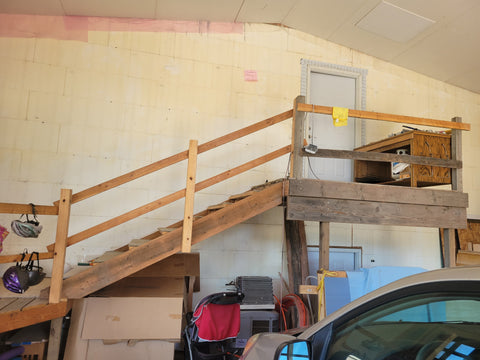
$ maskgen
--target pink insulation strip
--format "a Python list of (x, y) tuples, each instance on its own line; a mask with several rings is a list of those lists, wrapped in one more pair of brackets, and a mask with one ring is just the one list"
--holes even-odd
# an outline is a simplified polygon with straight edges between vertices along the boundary
[(118, 31), (149, 32), (171, 32), (194, 33), (231, 33), (242, 34), (244, 30), (244, 23), (228, 23), (201, 21), (179, 21), (144, 19), (70, 16), (54, 16), (32, 15), (6, 14), (0, 14), (0, 37), (43, 38), (50, 38), (62, 40), (69, 40), (88, 41), (88, 31)]

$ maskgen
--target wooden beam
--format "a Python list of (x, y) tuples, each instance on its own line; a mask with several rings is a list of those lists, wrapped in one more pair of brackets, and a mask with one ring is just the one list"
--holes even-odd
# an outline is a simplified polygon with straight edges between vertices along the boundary
[(388, 203), (399, 203), (425, 205), (432, 205), (468, 208), (468, 194), (455, 191), (413, 188), (373, 184), (353, 183), (340, 182), (310, 179), (289, 179), (289, 196), (309, 197), (314, 198), (339, 199), (383, 202)]
[(71, 302), (64, 301), (54, 304), (47, 304), (45, 300), (40, 300), (34, 301), (24, 308), (0, 313), (0, 333), (24, 327), (38, 323), (62, 317), (71, 309)]
[(451, 228), (443, 228), (444, 250), (444, 263), (445, 267), (456, 267), (456, 246), (455, 231), (454, 226), (448, 226)]
[(313, 198), (289, 196), (287, 200), (287, 218), (291, 220), (317, 221), (343, 223), (353, 223), (387, 225), (393, 225), (427, 227), (433, 227), (466, 228), (466, 209), (456, 207), (393, 203), (336, 199)]
[[(0, 213), (17, 214), (32, 214), (32, 206), (29, 204), (7, 203), (0, 203)], [(58, 215), (58, 206), (35, 205), (35, 210), (37, 215)]]
[[(70, 299), (81, 298), (112, 283), (143, 269), (180, 251), (182, 230), (180, 228), (156, 238), (146, 244), (128, 251), (84, 271), (65, 280), (63, 284), (63, 295)], [(274, 207), (282, 204), (282, 183), (276, 183), (249, 197), (239, 201), (224, 209), (219, 210), (194, 222), (192, 238), (193, 245)]]
[[(187, 159), (188, 155), (188, 151), (186, 150), (171, 156), (125, 174), (89, 188), (73, 195), (72, 198), (72, 204), (116, 187), (149, 174), (157, 171), (174, 164)], [(239, 130), (233, 132), (198, 146), (198, 154), (202, 153), (255, 132), (273, 125), (288, 119), (292, 117), (293, 109), (261, 121)], [(58, 200), (54, 203), (58, 205)]]
[(64, 270), (66, 249), (66, 245), (68, 234), (70, 215), (72, 193), (72, 189), (62, 189), (61, 192), (59, 208), (59, 213), (57, 221), (56, 239), (55, 242), (51, 284), (50, 288), (49, 303), (59, 303), (61, 299), (62, 286)]
[[(408, 116), (390, 114), (359, 110), (349, 109), (348, 112), (349, 117), (393, 122), (435, 127), (463, 130), (470, 130), (471, 128), (470, 124), (464, 123), (460, 123), (424, 118)], [(298, 103), (296, 109), (298, 111), (310, 112), (331, 115), (333, 111), (333, 107), (331, 107), (302, 103)]]
[(306, 157), (336, 158), (343, 159), (361, 160), (379, 162), (399, 162), (413, 164), (444, 167), (457, 169), (462, 168), (462, 162), (457, 160), (453, 160), (428, 157), (424, 156), (402, 155), (386, 153), (355, 151), (342, 150), (322, 149), (318, 149), (315, 154), (311, 154), (302, 149), (301, 156)]
[(292, 142), (291, 147), (290, 170), (290, 178), (299, 178), (303, 177), (303, 160), (300, 154), (302, 147), (303, 149), (304, 130), (306, 115), (305, 113), (298, 110), (298, 104), (305, 101), (305, 96), (298, 96), (294, 101), (294, 109), (292, 123)]
[[(1, 255), (0, 258), (0, 264), (5, 263), (21, 262), (22, 254), (17, 254), (15, 255)], [(43, 253), (39, 253), (39, 260), (52, 259), (53, 259), (55, 253), (51, 252), (45, 252)]]
[(284, 210), (284, 228), (286, 240), (287, 260), (288, 270), (289, 286), (295, 293), (299, 294), (299, 286), (303, 284), (308, 274), (308, 259), (305, 226), (303, 221), (289, 220), (286, 219), (286, 213)]
[(191, 242), (193, 218), (194, 206), (194, 201), (196, 177), (197, 162), (198, 144), (198, 140), (190, 140), (189, 148), (188, 165), (187, 172), (186, 191), (185, 198), (184, 215), (182, 239), (182, 247), (181, 251), (188, 253), (191, 251)]
[(50, 323), (50, 332), (48, 342), (47, 356), (47, 360), (51, 359), (55, 360), (59, 359), (61, 342), (62, 329), (63, 325), (63, 317), (59, 317), (61, 318), (52, 319)]
[(319, 270), (323, 269), (325, 270), (329, 270), (329, 258), (330, 236), (330, 222), (319, 222)]
[[(451, 145), (451, 155), (452, 159), (458, 161), (462, 162), (462, 135), (461, 131), (457, 130), (452, 130)], [(462, 169), (452, 169), (452, 190), (463, 191)], [(462, 117), (456, 117), (451, 120), (455, 123), (462, 124)]]
[(479, 266), (480, 264), (480, 252), (466, 251), (462, 250), (458, 250), (457, 259), (457, 265), (460, 266)]

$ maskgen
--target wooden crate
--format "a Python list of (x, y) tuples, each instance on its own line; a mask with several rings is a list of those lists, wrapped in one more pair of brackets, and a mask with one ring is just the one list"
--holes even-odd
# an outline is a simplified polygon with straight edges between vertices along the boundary
[[(391, 162), (374, 162), (362, 160), (356, 160), (354, 163), (354, 177), (356, 182), (377, 183), (382, 183), (405, 186), (420, 187), (438, 185), (451, 184), (451, 170), (448, 168), (423, 165), (410, 165), (398, 180), (392, 177)], [(414, 130), (357, 148), (356, 151), (394, 153), (400, 149), (406, 149), (409, 155), (431, 157), (445, 159), (451, 159), (451, 136), (447, 134), (434, 133)]]

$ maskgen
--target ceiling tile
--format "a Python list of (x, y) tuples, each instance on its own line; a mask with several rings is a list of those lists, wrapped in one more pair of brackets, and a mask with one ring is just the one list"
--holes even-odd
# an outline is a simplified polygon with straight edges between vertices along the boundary
[(241, 22), (268, 23), (282, 23), (285, 18), (298, 0), (245, 0), (237, 17), (236, 21)]
[(62, 6), (60, 0), (41, 0), (43, 1), (35, 0), (0, 0), (0, 13), (23, 14), (50, 15), (55, 15), (60, 16), (65, 14)]
[(151, 19), (155, 18), (155, 14), (156, 0), (99, 0), (61, 0), (64, 8), (67, 15), (84, 16), (116, 17), (137, 18), (142, 18)]
[(380, 36), (397, 42), (404, 43), (408, 42), (416, 37), (433, 25), (435, 21), (386, 2), (382, 1), (359, 21), (356, 26), (362, 29)]
[(242, 0), (201, 0), (203, 1), (195, 0), (157, 0), (156, 19), (175, 20), (191, 20), (204, 21), (202, 20), (225, 22), (234, 22), (242, 4)]
[(473, 11), (467, 11), (464, 15), (459, 17), (454, 21), (426, 37), (391, 61), (396, 64), (444, 81), (451, 81), (456, 75), (464, 73), (468, 69), (478, 68), (478, 59), (480, 56), (480, 49), (477, 45), (480, 31), (480, 23), (477, 21), (480, 10), (480, 5)]
[(284, 25), (315, 35), (323, 38), (327, 38), (351, 16), (363, 4), (365, 0), (341, 0), (329, 1), (307, 0), (299, 0), (295, 6), (287, 16), (284, 21)]

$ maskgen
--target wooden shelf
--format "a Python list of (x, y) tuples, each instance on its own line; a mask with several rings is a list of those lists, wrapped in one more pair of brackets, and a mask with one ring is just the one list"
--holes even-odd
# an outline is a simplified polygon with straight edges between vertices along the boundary
[[(394, 179), (392, 175), (392, 163), (388, 162), (376, 162), (365, 160), (354, 160), (354, 176), (356, 182), (385, 184), (402, 186), (423, 187), (429, 186), (451, 184), (451, 171), (449, 168), (427, 165), (410, 164), (402, 174), (406, 178), (400, 179)], [(444, 159), (451, 159), (451, 135), (445, 134), (413, 130), (379, 141), (358, 148), (354, 151), (367, 152), (390, 153), (395, 154), (398, 149), (405, 149), (408, 155)]]

